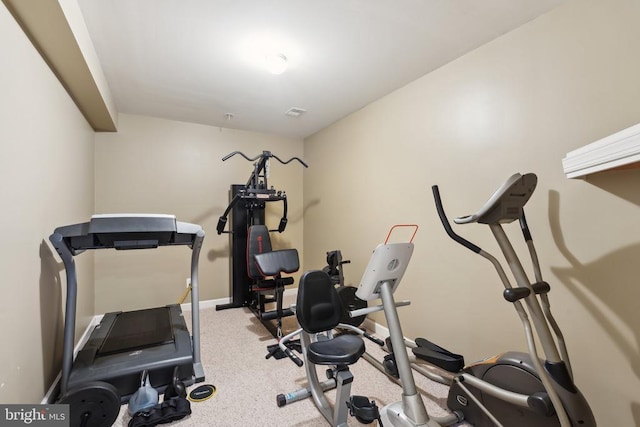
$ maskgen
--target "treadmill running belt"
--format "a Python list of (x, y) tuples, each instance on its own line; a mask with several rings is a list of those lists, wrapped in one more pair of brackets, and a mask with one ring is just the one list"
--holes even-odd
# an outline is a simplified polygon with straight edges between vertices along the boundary
[(174, 338), (171, 325), (169, 307), (158, 307), (154, 308), (120, 313), (117, 317), (96, 355), (97, 356), (104, 356), (112, 354), (138, 350), (173, 342)]

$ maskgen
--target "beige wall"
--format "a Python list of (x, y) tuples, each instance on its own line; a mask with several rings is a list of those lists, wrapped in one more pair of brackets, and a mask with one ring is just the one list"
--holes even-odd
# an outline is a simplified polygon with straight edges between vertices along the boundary
[[(546, 279), (553, 285), (552, 302), (567, 337), (578, 384), (591, 402), (600, 425), (640, 425), (639, 380), (640, 366), (637, 270), (640, 248), (637, 240), (640, 170), (604, 173), (582, 181), (565, 179), (560, 162), (566, 152), (640, 121), (640, 58), (637, 54), (639, 3), (631, 0), (576, 0), (436, 71), (357, 112), (305, 141), (304, 154), (299, 140), (126, 115), (120, 117), (118, 133), (96, 135), (94, 154), (93, 131), (4, 7), (0, 5), (0, 46), (4, 56), (0, 70), (0, 138), (3, 142), (0, 164), (2, 219), (6, 227), (0, 267), (3, 271), (2, 292), (8, 302), (0, 313), (3, 336), (12, 348), (0, 354), (0, 401), (4, 403), (38, 402), (59, 370), (65, 275), (47, 240), (55, 226), (86, 221), (93, 212), (158, 212), (175, 214), (179, 220), (203, 224), (207, 234), (201, 258), (201, 300), (228, 297), (228, 237), (215, 234), (216, 220), (226, 206), (229, 183), (245, 183), (251, 164), (237, 157), (222, 163), (223, 155), (237, 149), (254, 155), (266, 148), (283, 157), (301, 156), (311, 165), (307, 171), (296, 165), (274, 165), (270, 183), (287, 191), (290, 201), (288, 232), (274, 238), (278, 247), (302, 247), (304, 213), (304, 269), (322, 268), (326, 251), (339, 248), (352, 263), (345, 267), (347, 282), (357, 284), (371, 252), (393, 223), (414, 222), (420, 225), (414, 258), (397, 296), (414, 300), (412, 306), (401, 310), (404, 332), (409, 337), (426, 336), (466, 355), (468, 361), (508, 348), (525, 348), (511, 309), (500, 298), (500, 286), (489, 264), (447, 239), (435, 215), (429, 186), (439, 183), (449, 215), (462, 215), (477, 209), (496, 186), (514, 171), (538, 173), (540, 184), (527, 209)], [(82, 331), (94, 313), (159, 305), (177, 300), (184, 289), (189, 253), (185, 248), (165, 248), (154, 251), (85, 253), (78, 258), (80, 293), (78, 331)], [(477, 225), (457, 229), (489, 251), (497, 252), (488, 231)], [(279, 211), (269, 218), (276, 224)], [(94, 268), (96, 283), (94, 311)]]
[[(527, 216), (544, 270), (542, 275), (552, 284), (552, 304), (567, 339), (578, 384), (590, 401), (600, 425), (640, 425), (640, 372), (638, 288), (640, 169), (605, 173), (584, 181), (565, 178), (560, 160), (566, 153), (640, 121), (640, 25), (640, 3), (633, 0), (571, 2), (416, 81), (340, 121), (305, 141), (305, 159), (315, 166), (305, 176), (305, 268), (322, 267), (326, 250), (338, 248), (353, 262), (345, 267), (347, 282), (357, 285), (372, 249), (384, 239), (391, 224), (416, 223), (420, 225), (413, 260), (396, 296), (413, 300), (411, 307), (400, 309), (404, 332), (407, 337), (425, 336), (466, 355), (468, 362), (507, 349), (527, 349), (514, 312), (501, 298), (501, 285), (490, 264), (447, 238), (436, 216), (430, 186), (438, 183), (449, 216), (468, 214), (478, 209), (503, 180), (515, 172), (534, 172), (540, 177), (537, 190), (527, 207)], [(500, 255), (488, 229), (478, 225), (459, 226), (456, 230), (495, 255)], [(509, 228), (520, 250), (525, 249), (516, 224)]]
[[(241, 151), (252, 157), (268, 149), (283, 159), (295, 156), (302, 157), (302, 140), (131, 115), (119, 115), (119, 132), (96, 134), (96, 213), (132, 212), (137, 213), (166, 213), (175, 215), (178, 220), (202, 225), (206, 234), (200, 258), (200, 300), (208, 300), (229, 297), (229, 275), (228, 234), (216, 235), (217, 220), (228, 205), (229, 185), (246, 183), (254, 165), (237, 155), (223, 163), (222, 157), (233, 151)], [(96, 313), (156, 306), (177, 302), (184, 291), (186, 278), (190, 275), (190, 251), (185, 247), (171, 247), (148, 251), (106, 251), (95, 253)], [(273, 246), (299, 248), (302, 260), (302, 180), (307, 171), (297, 164), (282, 165), (273, 161), (268, 184), (287, 192), (289, 204), (289, 222), (285, 233), (272, 235)], [(281, 204), (266, 218), (269, 226), (276, 228), (281, 214)]]
[[(84, 221), (93, 212), (93, 132), (73, 102), (9, 13), (4, 4), (0, 4), (0, 50), (3, 56), (0, 71), (0, 140), (2, 145), (0, 159), (0, 219), (4, 227), (2, 243), (0, 247), (1, 294), (4, 305), (0, 313), (3, 349), (0, 353), (0, 403), (38, 403), (60, 370), (63, 310), (66, 287), (61, 261), (47, 239), (57, 226)], [(78, 331), (83, 332), (94, 312), (93, 277), (93, 260), (91, 254), (83, 254), (77, 261), (79, 282)]]

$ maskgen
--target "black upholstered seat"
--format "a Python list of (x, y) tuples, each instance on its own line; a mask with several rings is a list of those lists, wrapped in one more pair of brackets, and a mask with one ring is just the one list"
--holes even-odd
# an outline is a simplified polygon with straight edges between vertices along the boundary
[[(283, 273), (293, 273), (299, 270), (299, 259), (297, 249), (272, 250), (269, 232), (266, 226), (262, 225), (254, 225), (249, 228), (247, 244), (247, 272), (252, 279), (259, 280), (263, 280), (267, 277), (279, 277)], [(292, 281), (282, 284), (289, 284), (294, 282)]]
[(310, 345), (307, 351), (307, 358), (311, 363), (321, 365), (349, 365), (355, 363), (362, 355), (365, 351), (365, 346), (363, 341), (358, 335), (340, 335), (332, 339), (314, 342)]
[[(299, 285), (296, 308), (296, 315), (301, 328), (306, 332), (312, 334), (328, 331), (334, 328), (339, 324), (342, 314), (342, 304), (329, 275), (323, 271), (315, 270), (306, 272), (302, 275)], [(361, 337), (357, 335), (340, 335), (332, 339), (321, 340), (311, 343), (307, 350), (307, 358), (310, 363), (322, 365), (347, 365), (355, 363), (365, 351), (365, 346)]]
[(256, 266), (260, 273), (264, 276), (276, 276), (282, 273), (293, 273), (299, 270), (299, 259), (297, 249), (283, 249), (254, 255)]

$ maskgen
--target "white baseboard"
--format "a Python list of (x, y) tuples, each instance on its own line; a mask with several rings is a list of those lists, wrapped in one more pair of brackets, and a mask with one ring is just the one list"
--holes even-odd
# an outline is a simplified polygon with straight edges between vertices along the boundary
[(371, 332), (378, 337), (384, 340), (389, 336), (389, 332), (387, 328), (375, 322), (371, 319), (367, 317), (363, 323), (362, 326), (366, 329)]
[[(366, 329), (370, 331), (379, 338), (385, 340), (390, 335), (388, 328), (375, 322), (371, 319), (367, 317), (363, 323), (362, 326)], [(415, 346), (415, 341), (404, 337), (405, 342), (407, 342)]]
[[(201, 310), (214, 307), (220, 305), (227, 304), (231, 302), (230, 296), (225, 298), (221, 298), (213, 300), (200, 301), (199, 306)], [(284, 296), (297, 295), (297, 288), (292, 289), (288, 289), (284, 291)], [(183, 311), (191, 311), (191, 302), (186, 302), (180, 305)]]
[[(99, 324), (102, 319), (104, 315), (100, 314), (93, 317), (83, 333), (75, 347), (74, 348), (73, 357), (74, 361), (77, 355), (80, 350), (87, 342), (93, 329)], [(54, 402), (59, 392), (59, 384), (61, 376), (61, 372), (58, 372), (56, 378), (42, 399), (41, 404), (48, 404)]]
[[(231, 302), (231, 298), (221, 298), (213, 300), (200, 301), (199, 306), (200, 310), (204, 309), (213, 308), (217, 305), (227, 304)], [(183, 312), (190, 312), (192, 305), (190, 302), (186, 302), (180, 305)]]

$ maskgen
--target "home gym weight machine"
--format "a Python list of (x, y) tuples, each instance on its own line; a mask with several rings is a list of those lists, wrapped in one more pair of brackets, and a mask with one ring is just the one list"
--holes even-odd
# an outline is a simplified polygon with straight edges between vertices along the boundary
[[(200, 354), (199, 321), (198, 261), (205, 233), (199, 225), (180, 222), (170, 215), (115, 214), (111, 215), (94, 215), (89, 222), (58, 227), (49, 238), (64, 263), (67, 283), (61, 379), (58, 403), (70, 404), (71, 414), (70, 427), (109, 427), (117, 417), (122, 403), (126, 403), (139, 387), (140, 374), (146, 371), (153, 386), (161, 391), (178, 379), (186, 386), (203, 381), (205, 377)], [(107, 313), (92, 331), (86, 343), (73, 360), (78, 285), (74, 257), (88, 250), (107, 249), (125, 250), (154, 248), (180, 245), (191, 248), (191, 286), (192, 328), (190, 336), (179, 305), (173, 304), (161, 307), (125, 312)]]
[[(217, 224), (217, 234), (229, 233), (231, 281), (231, 289), (232, 299), (230, 303), (215, 306), (217, 311), (231, 308), (248, 307), (271, 333), (276, 339), (281, 336), (282, 318), (295, 314), (290, 308), (282, 308), (284, 287), (293, 283), (293, 277), (282, 277), (282, 273), (295, 273), (299, 268), (299, 263), (297, 249), (272, 250), (269, 232), (283, 233), (287, 224), (287, 197), (285, 192), (268, 186), (271, 158), (283, 164), (287, 164), (295, 160), (307, 169), (307, 164), (296, 156), (284, 161), (269, 151), (263, 151), (260, 155), (250, 158), (242, 152), (234, 151), (221, 159), (225, 161), (238, 154), (249, 161), (255, 162), (253, 170), (246, 184), (232, 184), (230, 188), (230, 203), (220, 217)], [(265, 222), (265, 211), (267, 203), (283, 202), (283, 213), (277, 229), (268, 229)], [(274, 252), (264, 264), (269, 264), (270, 274), (261, 270), (254, 257), (265, 252)], [(230, 229), (225, 231), (228, 215), (232, 215)], [(275, 303), (277, 308), (270, 310), (265, 308), (268, 303)], [(274, 328), (272, 320), (277, 322)]]

